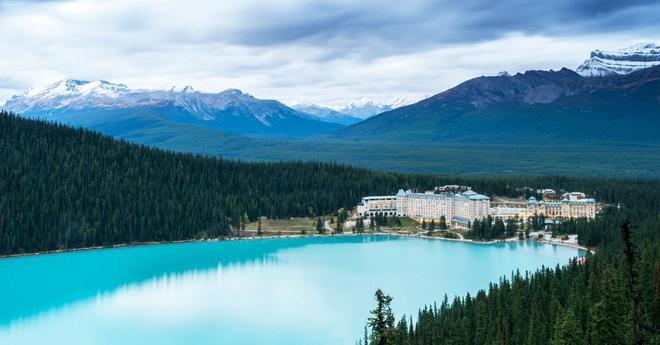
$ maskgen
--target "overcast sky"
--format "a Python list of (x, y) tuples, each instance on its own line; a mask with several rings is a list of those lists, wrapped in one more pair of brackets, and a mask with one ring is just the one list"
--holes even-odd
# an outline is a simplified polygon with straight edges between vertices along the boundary
[(464, 80), (481, 75), (492, 75), (504, 70), (514, 72), (536, 69), (576, 68), (595, 49), (615, 49), (641, 42), (660, 42), (660, 1), (565, 0), (547, 1), (511, 0), (472, 0), (450, 1), (414, 0), (332, 0), (314, 1), (292, 0), (166, 0), (58, 1), (0, 0), (0, 105), (7, 98), (28, 88), (67, 78), (90, 80), (100, 79), (124, 83), (133, 88), (155, 88), (189, 84), (202, 91), (216, 92), (229, 88), (237, 88), (261, 98), (277, 99), (289, 104), (297, 102), (336, 106), (364, 97), (384, 102), (399, 96), (416, 99), (442, 91)]

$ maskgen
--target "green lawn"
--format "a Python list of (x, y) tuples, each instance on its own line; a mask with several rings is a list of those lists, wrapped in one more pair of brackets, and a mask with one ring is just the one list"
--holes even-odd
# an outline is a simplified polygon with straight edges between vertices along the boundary
[[(306, 217), (302, 218), (279, 219), (275, 220), (262, 218), (262, 230), (266, 232), (275, 232), (279, 231), (286, 232), (302, 232), (300, 231), (312, 232), (316, 232), (316, 219), (312, 219)], [(258, 222), (255, 221), (246, 225), (246, 231), (256, 231), (258, 227)]]
[(402, 229), (411, 230), (417, 229), (420, 225), (417, 221), (411, 218), (407, 217), (399, 217), (399, 218), (401, 222), (401, 227)]

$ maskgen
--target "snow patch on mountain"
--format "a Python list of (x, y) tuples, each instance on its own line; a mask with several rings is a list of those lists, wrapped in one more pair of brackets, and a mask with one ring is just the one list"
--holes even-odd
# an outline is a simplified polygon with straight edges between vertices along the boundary
[(367, 98), (363, 98), (350, 102), (345, 106), (337, 110), (342, 113), (358, 118), (365, 119), (381, 113), (388, 111), (413, 103), (413, 102), (405, 97), (397, 97), (387, 102), (376, 102)]
[(642, 43), (613, 51), (595, 50), (591, 52), (590, 58), (584, 61), (575, 71), (585, 77), (599, 77), (618, 74), (628, 74), (638, 70), (660, 65), (660, 46), (653, 43)]
[(272, 116), (280, 119), (290, 116), (297, 116), (295, 111), (276, 101), (257, 99), (248, 94), (236, 89), (230, 89), (217, 93), (206, 93), (197, 91), (190, 85), (159, 90), (137, 89), (131, 89), (123, 84), (113, 83), (101, 80), (93, 81), (66, 79), (45, 86), (31, 89), (21, 95), (13, 96), (5, 103), (4, 108), (20, 113), (37, 113), (42, 115), (87, 109), (108, 109), (135, 108), (162, 105), (171, 105), (182, 108), (192, 115), (203, 120), (214, 120), (220, 112), (232, 107), (251, 115), (265, 126), (271, 126)]
[(325, 107), (312, 104), (296, 104), (291, 106), (294, 109), (312, 118), (327, 122), (340, 124), (345, 125), (350, 125), (361, 121), (362, 119), (340, 112), (328, 107)]

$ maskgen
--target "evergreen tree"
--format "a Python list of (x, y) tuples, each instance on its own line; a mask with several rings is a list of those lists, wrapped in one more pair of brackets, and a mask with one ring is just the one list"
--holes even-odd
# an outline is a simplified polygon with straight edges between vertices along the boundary
[(323, 220), (321, 217), (317, 217), (316, 224), (316, 230), (318, 234), (322, 234), (325, 233), (325, 225)]
[(602, 296), (601, 300), (591, 308), (590, 337), (592, 345), (622, 345), (628, 343), (626, 335), (630, 325), (625, 319), (628, 312), (624, 305), (622, 294), (614, 280), (612, 273), (607, 268), (604, 274)]
[(554, 332), (551, 345), (585, 345), (586, 343), (583, 331), (579, 321), (571, 310), (567, 310), (558, 318), (555, 324)]
[(356, 220), (356, 224), (355, 228), (357, 233), (363, 233), (365, 229), (364, 220), (362, 217), (358, 217)]
[(262, 222), (261, 217), (258, 217), (257, 230), (257, 236), (262, 236), (263, 232), (262, 231)]
[(448, 228), (445, 216), (443, 214), (440, 219), (439, 228), (441, 230), (447, 230)]
[(391, 296), (385, 295), (379, 288), (375, 294), (377, 305), (375, 309), (371, 311), (371, 316), (368, 321), (368, 324), (371, 330), (370, 345), (395, 345), (397, 332), (394, 326), (395, 320), (390, 304), (392, 300)]
[(336, 228), (335, 233), (343, 233), (344, 223), (338, 221), (336, 225)]
[(508, 218), (506, 224), (506, 237), (515, 237), (518, 231), (518, 219), (516, 218)]

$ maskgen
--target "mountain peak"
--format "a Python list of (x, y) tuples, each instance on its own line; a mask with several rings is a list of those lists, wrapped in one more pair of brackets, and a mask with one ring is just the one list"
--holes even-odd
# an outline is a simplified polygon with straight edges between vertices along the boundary
[(575, 71), (585, 77), (599, 77), (618, 74), (628, 74), (638, 70), (660, 65), (660, 47), (654, 43), (639, 43), (634, 45), (612, 51), (596, 50), (592, 51), (589, 59), (585, 60)]
[(233, 88), (229, 88), (219, 93), (221, 94), (228, 95), (233, 95), (237, 96), (248, 95), (244, 93), (241, 90)]
[(129, 114), (139, 117), (143, 109), (149, 109), (149, 114), (171, 120), (170, 115), (188, 124), (196, 123), (206, 127), (217, 128), (241, 134), (288, 135), (306, 135), (337, 128), (340, 126), (308, 117), (274, 100), (262, 100), (236, 89), (229, 89), (219, 93), (208, 93), (196, 91), (190, 86), (167, 89), (129, 89), (125, 84), (117, 84), (102, 80), (90, 81), (65, 79), (11, 98), (5, 103), (4, 108), (25, 115), (73, 124), (88, 123), (102, 119), (102, 123), (111, 123), (115, 114)]
[(387, 102), (376, 102), (368, 98), (361, 98), (350, 102), (344, 107), (338, 110), (339, 112), (362, 119), (365, 119), (378, 114), (398, 108), (411, 103), (408, 99), (402, 96), (398, 96)]
[(114, 83), (102, 80), (90, 81), (71, 79), (65, 79), (40, 87), (29, 89), (23, 96), (28, 97), (53, 98), (63, 96), (72, 97), (84, 95), (105, 96), (115, 97), (119, 94), (130, 91), (126, 85)]
[(189, 93), (198, 92), (190, 85), (186, 85), (182, 87), (178, 86), (172, 86), (169, 91), (173, 93)]

